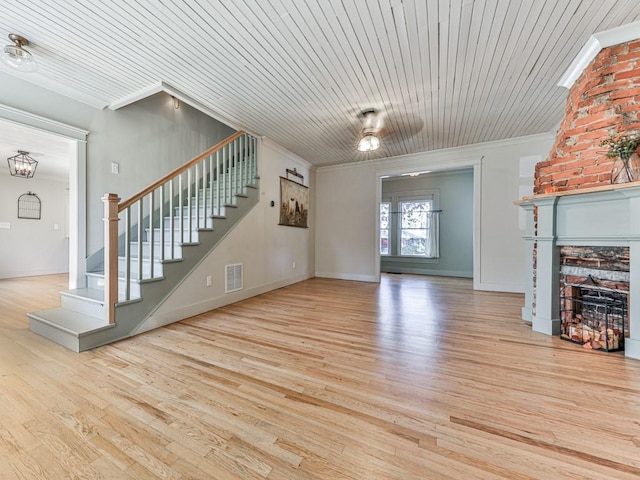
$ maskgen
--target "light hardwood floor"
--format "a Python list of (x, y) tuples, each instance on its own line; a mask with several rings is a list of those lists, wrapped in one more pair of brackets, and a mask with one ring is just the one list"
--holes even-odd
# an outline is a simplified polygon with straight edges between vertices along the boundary
[(640, 361), (625, 359), (623, 355), (589, 351), (560, 339), (535, 333), (519, 319), (522, 295), (473, 292), (470, 280), (390, 274), (379, 284), (313, 279), (93, 351), (77, 355), (28, 332), (25, 311), (58, 305), (57, 291), (66, 287), (64, 275), (0, 281), (0, 479), (300, 479), (399, 480), (422, 479), (637, 479), (640, 475)]

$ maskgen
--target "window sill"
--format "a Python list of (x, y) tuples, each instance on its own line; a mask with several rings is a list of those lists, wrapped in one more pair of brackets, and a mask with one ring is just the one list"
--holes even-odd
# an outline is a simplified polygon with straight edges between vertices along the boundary
[(439, 263), (439, 258), (435, 258), (415, 256), (401, 256), (385, 255), (381, 255), (381, 261), (386, 262), (413, 264), (434, 264)]

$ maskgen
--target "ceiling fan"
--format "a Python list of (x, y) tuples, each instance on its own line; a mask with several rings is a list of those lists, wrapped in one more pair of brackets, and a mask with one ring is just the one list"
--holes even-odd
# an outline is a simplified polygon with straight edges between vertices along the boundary
[(358, 144), (358, 150), (362, 152), (369, 152), (378, 149), (383, 143), (387, 146), (406, 142), (412, 137), (418, 134), (424, 127), (424, 121), (420, 118), (410, 113), (406, 113), (401, 116), (390, 114), (373, 108), (369, 108), (360, 112), (358, 116), (362, 124), (362, 131), (360, 140)]

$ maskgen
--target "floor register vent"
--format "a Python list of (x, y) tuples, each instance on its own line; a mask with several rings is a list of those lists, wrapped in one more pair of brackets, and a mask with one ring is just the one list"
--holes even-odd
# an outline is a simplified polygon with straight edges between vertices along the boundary
[(243, 263), (227, 265), (225, 267), (225, 293), (229, 293), (243, 289)]

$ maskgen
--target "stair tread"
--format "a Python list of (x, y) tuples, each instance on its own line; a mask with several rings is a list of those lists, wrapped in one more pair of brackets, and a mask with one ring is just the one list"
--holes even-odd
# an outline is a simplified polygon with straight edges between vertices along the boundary
[(85, 313), (80, 313), (60, 307), (50, 309), (33, 312), (27, 314), (28, 317), (53, 326), (70, 334), (74, 334), (79, 336), (111, 325), (105, 319), (92, 316)]

